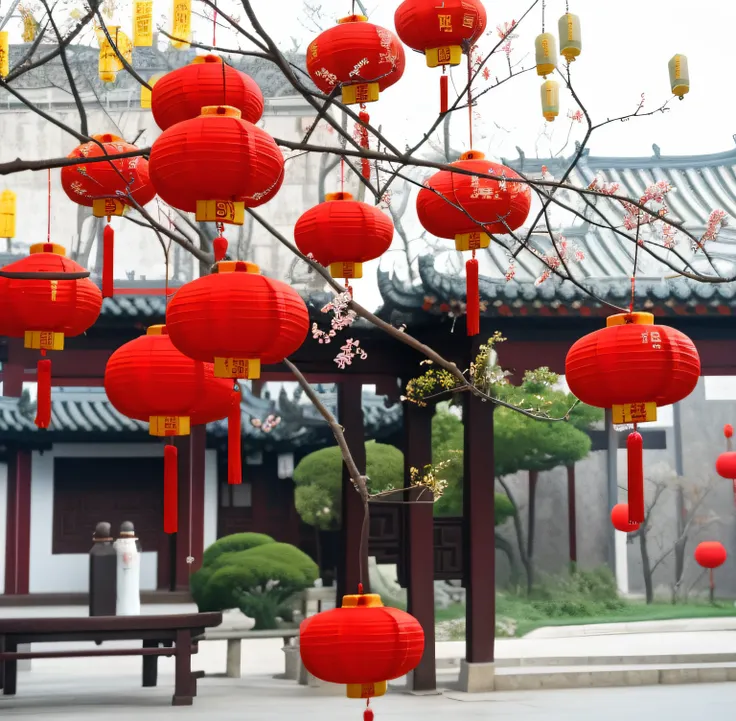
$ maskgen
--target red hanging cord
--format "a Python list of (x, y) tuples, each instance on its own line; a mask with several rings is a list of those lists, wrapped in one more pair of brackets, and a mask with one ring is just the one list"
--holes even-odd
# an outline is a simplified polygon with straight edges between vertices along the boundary
[(449, 108), (449, 82), (448, 77), (445, 73), (445, 65), (442, 68), (442, 75), (440, 78), (440, 113), (446, 113)]
[(110, 217), (108, 217), (103, 233), (102, 281), (102, 292), (103, 298), (113, 297), (114, 293), (114, 230), (110, 223)]
[(52, 365), (50, 359), (42, 359), (37, 362), (37, 410), (35, 420), (35, 424), (38, 428), (45, 429), (49, 427), (51, 420), (51, 375)]
[(48, 173), (48, 195), (47, 218), (47, 243), (51, 243), (50, 235), (51, 231), (51, 171), (49, 168)]
[(634, 424), (634, 431), (628, 435), (627, 444), (628, 486), (628, 497), (629, 523), (644, 523), (645, 517), (643, 454), (643, 438), (637, 430), (638, 425)]
[(163, 524), (165, 533), (170, 534), (176, 533), (178, 529), (178, 450), (172, 443), (164, 446), (164, 515)]
[(466, 316), (467, 336), (473, 336), (478, 335), (480, 331), (480, 318), (479, 275), (479, 264), (476, 258), (476, 251), (472, 250), (472, 258), (466, 262)]

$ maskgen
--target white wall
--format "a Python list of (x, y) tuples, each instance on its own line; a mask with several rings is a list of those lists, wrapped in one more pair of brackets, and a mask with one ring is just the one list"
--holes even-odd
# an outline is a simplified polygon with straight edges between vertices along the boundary
[[(31, 510), (30, 593), (86, 592), (88, 588), (88, 556), (84, 554), (52, 554), (53, 502), (53, 477), (54, 457), (95, 457), (114, 456), (155, 457), (163, 454), (162, 446), (146, 444), (55, 444), (52, 450), (43, 452), (34, 451), (32, 457)], [(217, 517), (217, 463), (215, 450), (207, 450), (205, 464), (204, 542), (205, 546), (215, 540)], [(155, 590), (157, 585), (157, 552), (144, 552), (142, 556), (141, 573), (141, 590)], [(5, 468), (3, 466), (0, 489), (1, 503), (5, 504)], [(4, 564), (5, 533), (2, 538), (0, 563)], [(0, 505), (2, 523), (4, 527), (4, 505)]]
[(0, 466), (0, 594), (4, 593), (5, 579), (5, 566), (6, 548), (7, 526), (7, 498), (8, 494), (7, 473), (7, 465), (3, 463)]

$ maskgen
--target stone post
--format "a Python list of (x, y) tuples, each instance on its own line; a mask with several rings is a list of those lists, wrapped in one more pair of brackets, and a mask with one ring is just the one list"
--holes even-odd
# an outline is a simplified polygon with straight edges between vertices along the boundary
[(106, 522), (97, 523), (93, 536), (93, 545), (89, 552), (89, 616), (114, 616), (116, 607), (116, 556), (111, 535), (111, 524)]

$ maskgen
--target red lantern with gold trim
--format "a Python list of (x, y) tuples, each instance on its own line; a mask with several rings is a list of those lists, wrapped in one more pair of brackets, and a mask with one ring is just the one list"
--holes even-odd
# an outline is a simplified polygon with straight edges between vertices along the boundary
[[(607, 327), (585, 336), (575, 343), (567, 354), (565, 375), (570, 391), (583, 402), (596, 407), (612, 409), (614, 424), (635, 424), (656, 420), (656, 408), (680, 401), (692, 392), (697, 384), (700, 373), (700, 362), (697, 350), (691, 340), (678, 330), (665, 326), (654, 326), (654, 316), (649, 313), (634, 312), (610, 316), (607, 320)], [(643, 444), (641, 435), (635, 430), (629, 437), (627, 443), (629, 466), (629, 518), (633, 523), (645, 521), (643, 466)]]
[(202, 108), (202, 113), (197, 118), (181, 122), (165, 130), (153, 144), (150, 156), (150, 173), (155, 187), (161, 198), (170, 205), (182, 211), (196, 213), (196, 220), (243, 225), (244, 220), (244, 207), (256, 207), (270, 200), (279, 190), (284, 178), (284, 160), (281, 152), (271, 136), (263, 130), (241, 118), (239, 109), (226, 106), (211, 106)]
[(446, 112), (448, 108), (447, 92), (448, 86), (448, 77), (445, 73), (445, 67), (460, 65), (465, 48), (472, 46), (485, 30), (487, 19), (485, 7), (480, 0), (444, 0), (441, 4), (434, 0), (404, 0), (395, 12), (394, 20), (397, 33), (402, 42), (414, 50), (425, 55), (427, 66), (431, 68), (441, 66), (443, 70), (441, 81), (441, 112)]
[(632, 523), (629, 519), (629, 509), (627, 504), (616, 504), (611, 511), (611, 518), (612, 524), (616, 530), (627, 533), (631, 533), (637, 531), (640, 527), (640, 523)]
[[(63, 351), (65, 338), (81, 335), (96, 322), (101, 310), (102, 298), (100, 290), (88, 277), (89, 273), (77, 263), (65, 257), (65, 250), (62, 246), (50, 243), (40, 243), (31, 246), (29, 256), (5, 266), (0, 281), (0, 335), (24, 339), (24, 348), (39, 350), (43, 356), (49, 351)], [(37, 363), (37, 412), (35, 422), (39, 428), (48, 428), (51, 421), (51, 360), (44, 358)], [(46, 274), (51, 279), (43, 279)]]
[(177, 69), (161, 77), (153, 87), (151, 98), (151, 107), (154, 119), (162, 131), (180, 122), (198, 117), (205, 106), (227, 105), (240, 110), (242, 118), (246, 121), (255, 124), (261, 119), (264, 108), (264, 98), (258, 85), (251, 77), (227, 64), (219, 56), (209, 54), (195, 58), (191, 64)]
[(479, 334), (479, 271), (475, 250), (490, 247), (490, 234), (502, 235), (517, 230), (527, 219), (531, 206), (531, 190), (511, 168), (486, 160), (483, 152), (467, 151), (452, 166), (467, 171), (497, 176), (499, 180), (441, 170), (429, 178), (417, 195), (416, 208), (420, 223), (427, 231), (441, 238), (454, 239), (456, 250), (473, 251), (473, 258), (466, 263), (467, 331), (470, 336)]
[[(94, 217), (107, 217), (109, 223), (105, 228), (103, 242), (102, 297), (112, 297), (114, 293), (113, 269), (114, 255), (114, 234), (110, 221), (111, 216), (121, 216), (126, 208), (146, 205), (154, 199), (156, 192), (149, 176), (149, 161), (141, 155), (122, 159), (66, 166), (61, 169), (61, 184), (68, 197), (77, 204), (92, 208)], [(91, 136), (98, 142), (83, 143), (69, 154), (68, 158), (95, 158), (137, 151), (137, 146), (126, 142), (121, 138), (110, 133)]]
[(727, 451), (719, 455), (716, 462), (716, 472), (723, 478), (732, 480), (734, 496), (734, 503), (736, 506), (736, 453), (732, 449), (732, 439), (734, 431), (732, 424), (726, 424), (724, 427), (724, 436), (726, 440)]
[[(418, 621), (412, 616), (398, 609), (383, 606), (379, 594), (361, 594), (343, 596), (342, 607), (311, 616), (302, 622), (300, 628), (300, 653), (303, 664), (313, 676), (327, 682), (347, 685), (348, 698), (365, 699), (385, 695), (387, 688), (387, 681), (404, 676), (418, 665), (424, 652), (424, 632)], [(372, 713), (367, 711), (368, 718), (372, 718)]]
[[(209, 423), (227, 417), (233, 409), (233, 395), (237, 394), (238, 416), (240, 411), (239, 392), (234, 391), (232, 382), (215, 378), (212, 365), (188, 358), (175, 348), (167, 334), (165, 326), (157, 325), (149, 327), (146, 334), (123, 345), (112, 354), (106, 365), (104, 382), (107, 395), (113, 407), (125, 416), (149, 423), (149, 433), (154, 436), (169, 437), (189, 435), (191, 426)], [(177, 448), (167, 444), (164, 454), (164, 531), (171, 534), (177, 531), (178, 480), (177, 475)]]
[(350, 193), (328, 193), (325, 201), (305, 212), (296, 223), (294, 233), (296, 245), (303, 254), (313, 256), (318, 263), (330, 268), (331, 276), (345, 279), (362, 277), (362, 264), (379, 257), (388, 250), (393, 240), (394, 226), (390, 218), (377, 207), (354, 200)]

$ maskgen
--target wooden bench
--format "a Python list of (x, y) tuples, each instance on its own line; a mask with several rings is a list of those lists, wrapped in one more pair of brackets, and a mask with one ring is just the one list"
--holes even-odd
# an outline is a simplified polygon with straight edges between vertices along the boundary
[(282, 638), (285, 647), (289, 646), (294, 638), (299, 636), (299, 628), (294, 628), (263, 630), (213, 629), (206, 630), (203, 635), (195, 639), (195, 641), (227, 640), (226, 665), (226, 677), (231, 678), (241, 678), (242, 640)]
[[(118, 616), (0, 619), (0, 682), (4, 695), (15, 695), (17, 680), (17, 662), (23, 659), (142, 655), (142, 686), (147, 687), (157, 686), (158, 656), (175, 656), (175, 688), (171, 705), (191, 705), (196, 694), (196, 679), (202, 675), (191, 671), (191, 656), (198, 651), (195, 639), (202, 636), (207, 628), (219, 625), (223, 616), (218, 612), (172, 615)], [(18, 651), (19, 644), (69, 642), (98, 642), (117, 640), (142, 640), (142, 648), (103, 648), (50, 651)]]

